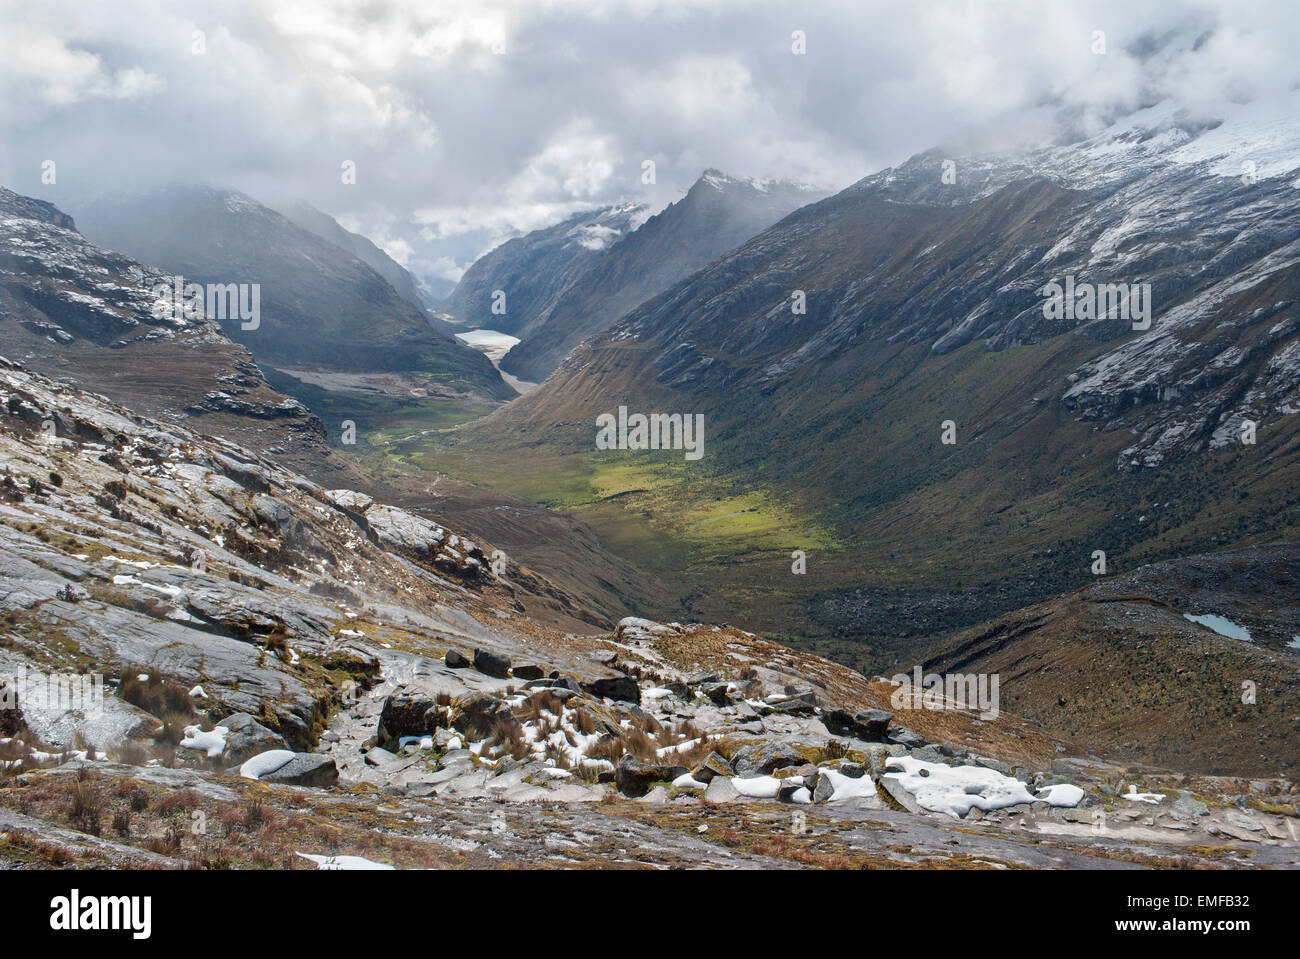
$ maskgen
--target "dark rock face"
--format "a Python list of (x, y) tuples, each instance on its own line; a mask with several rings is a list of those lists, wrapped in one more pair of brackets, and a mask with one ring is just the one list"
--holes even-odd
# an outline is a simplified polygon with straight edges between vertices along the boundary
[(641, 699), (640, 687), (632, 677), (621, 676), (599, 679), (583, 685), (583, 689), (590, 694), (599, 698), (606, 698), (623, 702), (640, 703)]
[(25, 729), (25, 724), (16, 689), (0, 681), (0, 736), (9, 737), (14, 737)]
[(379, 720), (378, 736), (381, 741), (408, 736), (431, 735), (440, 724), (441, 711), (430, 696), (406, 687), (399, 687), (385, 701)]
[(175, 421), (189, 416), (202, 420), (204, 430), (262, 449), (292, 440), (323, 452), (324, 426), (305, 407), (271, 387), (247, 350), (231, 342), (218, 323), (202, 313), (179, 323), (171, 313), (157, 310), (156, 287), (174, 285), (172, 274), (94, 245), (78, 232), (72, 219), (46, 203), (0, 188), (0, 317), (11, 321), (0, 323), (0, 356), (22, 356), (31, 369), (64, 378), (74, 376), (79, 385), (129, 405), (135, 411)]
[(552, 308), (539, 315), (539, 321), (519, 328), (520, 342), (502, 359), (502, 368), (528, 381), (542, 382), (574, 347), (587, 337), (609, 327), (625, 313), (671, 287), (798, 208), (822, 197), (821, 193), (790, 182), (768, 181), (761, 184), (708, 170), (684, 196), (609, 249), (556, 300)]
[(514, 678), (522, 679), (531, 681), (541, 679), (545, 674), (544, 670), (540, 667), (535, 665), (517, 665), (512, 668), (511, 672)]
[(822, 720), (831, 733), (850, 736), (867, 741), (882, 741), (894, 716), (886, 710), (873, 709), (850, 714), (847, 710), (831, 709), (824, 713)]
[(305, 203), (287, 203), (279, 207), (279, 211), (298, 226), (351, 253), (374, 270), (390, 284), (398, 295), (421, 311), (427, 309), (409, 272), (366, 237), (346, 230), (331, 216)]
[[(558, 224), (507, 241), (472, 263), (442, 308), (463, 323), (518, 335), (547, 316), (560, 296), (627, 234), (639, 217), (640, 208), (632, 205), (618, 205), (574, 216)], [(497, 289), (506, 293), (505, 313), (492, 313), (493, 295)]]
[(481, 672), (494, 677), (505, 678), (509, 676), (511, 664), (509, 658), (503, 655), (482, 649), (475, 649), (474, 654), (474, 668)]
[(444, 658), (445, 663), (449, 668), (460, 669), (471, 667), (471, 661), (458, 651), (453, 649), (449, 649)]

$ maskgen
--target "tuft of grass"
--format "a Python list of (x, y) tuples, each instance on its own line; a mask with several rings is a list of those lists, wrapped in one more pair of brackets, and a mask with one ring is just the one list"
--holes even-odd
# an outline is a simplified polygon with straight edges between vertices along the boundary
[(105, 803), (104, 799), (95, 783), (89, 777), (83, 778), (84, 769), (79, 771), (78, 776), (72, 787), (68, 812), (70, 824), (78, 830), (97, 837), (101, 834), (101, 816)]
[[(121, 672), (118, 694), (120, 698), (159, 718), (172, 714), (182, 713), (190, 717), (194, 716), (194, 706), (187, 690), (177, 684), (161, 678), (147, 667), (128, 665)], [(139, 678), (146, 675), (146, 679)]]

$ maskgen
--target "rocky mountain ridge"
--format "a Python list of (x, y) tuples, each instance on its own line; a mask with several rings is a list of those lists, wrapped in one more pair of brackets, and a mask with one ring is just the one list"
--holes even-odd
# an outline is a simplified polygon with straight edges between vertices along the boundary
[(301, 403), (272, 389), (246, 349), (232, 342), (200, 306), (188, 317), (164, 302), (159, 310), (157, 287), (173, 288), (175, 276), (92, 245), (77, 229), (73, 219), (52, 205), (0, 188), (0, 347), (34, 368), (111, 396), (147, 414), (190, 423), (206, 431), (223, 433), (258, 448), (317, 455), (324, 450), (324, 427)]

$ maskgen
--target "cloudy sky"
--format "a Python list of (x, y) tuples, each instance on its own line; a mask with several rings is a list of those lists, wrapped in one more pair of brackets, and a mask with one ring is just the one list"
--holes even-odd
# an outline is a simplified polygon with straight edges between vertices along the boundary
[[(764, 2), (760, 0), (228, 0), (221, 2), (0, 0), (0, 184), (72, 207), (79, 197), (174, 182), (199, 182), (239, 188), (269, 204), (301, 196), (379, 243), (417, 274), (444, 286), (489, 245), (583, 209), (630, 198), (659, 207), (681, 195), (707, 166), (740, 175), (791, 177), (835, 190), (923, 149), (993, 132), (1028, 140), (1049, 135), (1051, 121), (1067, 115), (1080, 131), (1163, 96), (1209, 114), (1224, 101), (1274, 96), (1296, 87), (1300, 28), (1291, 0), (1098, 0), (1080, 3), (1006, 0)], [(42, 183), (42, 163), (57, 163), (57, 183)], [(356, 184), (342, 183), (344, 161), (355, 163)], [(657, 165), (654, 185), (641, 182), (647, 159)], [(1105, 31), (1105, 54), (1095, 53), (1096, 31)], [(794, 52), (800, 30), (806, 53)]]

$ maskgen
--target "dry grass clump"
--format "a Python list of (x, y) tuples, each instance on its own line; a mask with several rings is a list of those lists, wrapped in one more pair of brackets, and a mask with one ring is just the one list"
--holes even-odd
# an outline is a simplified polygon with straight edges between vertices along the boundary
[(127, 666), (121, 672), (118, 694), (122, 699), (160, 719), (181, 714), (192, 718), (195, 712), (193, 703), (188, 691), (176, 684), (161, 678), (145, 667)]
[(587, 758), (595, 760), (605, 760), (617, 763), (628, 750), (624, 739), (610, 735), (605, 735), (589, 746), (586, 752)]
[(493, 722), (486, 745), (496, 753), (505, 752), (510, 754), (514, 759), (519, 760), (531, 755), (531, 747), (524, 735), (522, 726), (518, 721), (499, 715)]
[(76, 829), (94, 836), (101, 835), (101, 816), (105, 806), (105, 800), (100, 790), (86, 770), (82, 769), (78, 773), (71, 790), (68, 812), (69, 823)]
[(528, 723), (533, 723), (541, 721), (546, 717), (561, 717), (564, 713), (564, 702), (549, 689), (545, 689), (538, 692), (529, 697), (516, 709), (515, 714), (520, 721)]
[(579, 706), (574, 712), (571, 721), (578, 731), (584, 735), (591, 735), (595, 733), (598, 727), (596, 718), (589, 711)]

